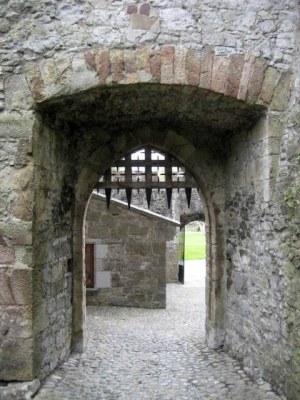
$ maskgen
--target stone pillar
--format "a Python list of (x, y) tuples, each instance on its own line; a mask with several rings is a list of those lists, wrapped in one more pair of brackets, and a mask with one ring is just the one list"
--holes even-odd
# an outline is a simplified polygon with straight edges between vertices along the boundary
[(0, 115), (0, 139), (1, 143), (0, 174), (1, 187), (0, 192), (1, 201), (0, 210), (0, 344), (0, 380), (29, 380), (34, 378), (36, 371), (33, 354), (34, 350), (33, 311), (33, 275), (32, 252), (33, 182), (32, 137), (34, 117), (32, 112), (26, 111), (4, 113)]

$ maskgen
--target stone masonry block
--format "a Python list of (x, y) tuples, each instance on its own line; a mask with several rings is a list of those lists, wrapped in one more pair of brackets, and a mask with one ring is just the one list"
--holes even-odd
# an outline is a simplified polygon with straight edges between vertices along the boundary
[(242, 55), (235, 54), (230, 56), (230, 61), (229, 63), (227, 79), (226, 80), (225, 95), (237, 98), (238, 94), (239, 88), (242, 72), (244, 60), (244, 56)]
[(259, 102), (265, 103), (269, 104), (272, 100), (275, 88), (276, 87), (279, 74), (279, 71), (275, 68), (271, 66), (268, 66), (266, 70), (262, 87), (259, 99)]
[(107, 288), (111, 287), (111, 272), (109, 271), (96, 271), (96, 280), (95, 287), (98, 288)]
[(15, 252), (13, 246), (1, 245), (0, 246), (0, 265), (3, 264), (10, 264), (14, 263), (15, 257)]
[(151, 18), (150, 19), (148, 15), (135, 14), (132, 14), (131, 23), (131, 28), (134, 29), (145, 30), (149, 30), (154, 23), (155, 21), (155, 19)]
[(150, 14), (150, 5), (149, 3), (145, 3), (140, 6), (140, 10), (139, 10), (141, 15), (145, 15), (149, 16)]
[(95, 258), (103, 259), (107, 258), (108, 250), (108, 245), (101, 245), (97, 244), (95, 247)]
[(212, 90), (219, 93), (224, 93), (225, 91), (226, 80), (227, 76), (227, 72), (229, 64), (229, 59), (225, 57), (219, 56), (215, 56), (214, 61), (212, 73), (211, 86), (211, 90)]
[(15, 338), (24, 339), (32, 337), (32, 311), (31, 307), (17, 306), (13, 306), (0, 306), (0, 340), (3, 340), (5, 338)]
[(185, 48), (181, 47), (176, 47), (175, 51), (174, 64), (174, 83), (177, 84), (182, 84), (182, 85), (186, 83), (186, 59), (187, 51)]
[(100, 84), (105, 84), (107, 79), (110, 75), (111, 69), (110, 59), (110, 55), (108, 50), (101, 50), (101, 49), (97, 51), (95, 58), (96, 70), (98, 74), (99, 78)]
[(175, 50), (173, 46), (170, 46), (163, 48), (161, 52), (161, 83), (164, 84), (172, 84), (174, 81), (174, 60)]
[(204, 48), (203, 52), (203, 56), (201, 64), (200, 86), (200, 87), (206, 89), (210, 89), (211, 83), (212, 71), (214, 60), (214, 53), (213, 49), (209, 46), (208, 46)]
[(200, 79), (201, 63), (200, 54), (194, 51), (190, 50), (188, 50), (186, 56), (186, 78), (187, 84), (195, 86), (198, 86), (200, 83)]
[(3, 112), (0, 116), (0, 138), (31, 138), (32, 134), (34, 121), (34, 117), (32, 112), (18, 113), (20, 112)]
[(33, 105), (33, 97), (29, 89), (28, 84), (26, 80), (25, 75), (13, 75), (6, 79), (4, 85), (6, 105), (6, 110), (29, 110)]
[(138, 82), (137, 67), (137, 62), (136, 51), (132, 50), (124, 50), (124, 66), (126, 79), (126, 83), (129, 84), (136, 83)]
[(32, 245), (32, 222), (23, 221), (15, 219), (9, 222), (0, 222), (0, 235), (4, 233), (4, 236), (8, 238), (11, 244), (24, 245)]
[(293, 75), (290, 71), (285, 71), (283, 72), (282, 72), (277, 86), (275, 90), (271, 104), (271, 109), (275, 111), (285, 111), (288, 106), (289, 101), (291, 93), (291, 87), (292, 83)]
[(40, 67), (41, 75), (44, 85), (46, 86), (59, 83), (58, 82), (58, 75), (56, 65), (54, 59), (49, 59), (44, 60), (40, 63)]
[(245, 99), (248, 104), (254, 104), (257, 100), (260, 94), (264, 77), (264, 74), (266, 66), (266, 60), (258, 57), (254, 60), (252, 67), (250, 79), (248, 85), (246, 99)]
[(15, 305), (16, 303), (11, 289), (10, 278), (10, 274), (8, 269), (6, 268), (0, 268), (0, 305)]
[(129, 5), (127, 8), (127, 13), (130, 14), (136, 14), (138, 10), (137, 6), (135, 5)]
[(124, 60), (123, 51), (113, 49), (115, 50), (110, 50), (110, 62), (111, 66), (112, 80), (115, 82), (119, 82), (123, 80), (124, 80)]
[(159, 51), (155, 51), (151, 53), (150, 60), (150, 72), (152, 76), (152, 81), (156, 83), (159, 83), (161, 80), (161, 55)]
[(20, 305), (32, 305), (32, 292), (33, 288), (32, 281), (32, 270), (28, 268), (13, 268), (10, 275), (10, 280), (11, 290), (16, 303)]
[(35, 375), (33, 360), (34, 343), (34, 339), (4, 338), (1, 345), (0, 352), (0, 380), (8, 381), (10, 380), (21, 381), (25, 381), (34, 379)]
[(240, 85), (237, 98), (244, 101), (246, 98), (248, 85), (250, 80), (252, 68), (255, 58), (251, 50), (248, 49), (245, 54), (244, 61), (244, 63), (241, 76)]
[(141, 47), (139, 48), (138, 48), (136, 53), (137, 63), (138, 76), (139, 82), (148, 82), (152, 79), (150, 66), (150, 49), (146, 47)]
[(24, 221), (31, 221), (33, 217), (33, 193), (32, 189), (27, 191), (21, 192), (18, 198), (18, 200), (12, 211), (15, 217)]

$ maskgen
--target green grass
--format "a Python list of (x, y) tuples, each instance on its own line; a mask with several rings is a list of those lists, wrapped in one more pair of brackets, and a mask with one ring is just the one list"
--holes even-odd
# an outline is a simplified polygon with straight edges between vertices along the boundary
[(206, 252), (205, 247), (206, 249), (205, 242), (205, 235), (201, 233), (195, 232), (186, 232), (185, 235), (185, 260), (204, 259), (205, 259)]

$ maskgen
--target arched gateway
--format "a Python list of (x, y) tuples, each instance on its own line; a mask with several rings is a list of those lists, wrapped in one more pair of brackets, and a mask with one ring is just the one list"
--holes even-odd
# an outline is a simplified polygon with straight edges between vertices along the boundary
[[(235, 168), (232, 153), (233, 146), (241, 146), (240, 136), (250, 145), (265, 141), (264, 156), (241, 161), (241, 168), (249, 169), (248, 178), (256, 187), (265, 202), (272, 196), (274, 172), (278, 163), (278, 155), (272, 153), (270, 138), (276, 136), (280, 138), (282, 132), (278, 118), (265, 113), (269, 109), (279, 112), (286, 107), (289, 93), (282, 99), (282, 82), (289, 83), (291, 76), (288, 72), (279, 70), (272, 81), (267, 60), (250, 53), (226, 56), (215, 55), (212, 47), (206, 47), (202, 55), (184, 48), (169, 46), (158, 51), (143, 47), (133, 50), (116, 50), (96, 49), (77, 54), (61, 54), (59, 60), (45, 59), (40, 64), (27, 62), (24, 66), (26, 78), (27, 101), (36, 108), (28, 122), (7, 116), (7, 120), (16, 131), (23, 124), (33, 137), (33, 153), (28, 164), (27, 185), (23, 184), (22, 177), (13, 178), (20, 181), (26, 205), (31, 204), (33, 211), (32, 239), (33, 257), (32, 268), (26, 270), (26, 284), (18, 283), (18, 295), (26, 299), (26, 313), (21, 318), (28, 326), (26, 335), (15, 338), (15, 346), (3, 350), (6, 367), (0, 371), (1, 379), (25, 380), (48, 375), (72, 350), (84, 351), (85, 333), (85, 290), (83, 260), (84, 236), (83, 229), (87, 202), (100, 176), (115, 162), (133, 149), (149, 145), (161, 150), (179, 160), (194, 176), (199, 186), (205, 214), (207, 250), (206, 320), (207, 342), (210, 347), (218, 348), (224, 344), (230, 349), (232, 305), (230, 311), (226, 313), (230, 300), (230, 292), (235, 273), (232, 261), (235, 251), (228, 232), (238, 218), (239, 205), (232, 211), (225, 198), (237, 196), (241, 186), (238, 177), (229, 176)], [(23, 245), (29, 252), (30, 240)], [(7, 364), (9, 351), (13, 353)]]

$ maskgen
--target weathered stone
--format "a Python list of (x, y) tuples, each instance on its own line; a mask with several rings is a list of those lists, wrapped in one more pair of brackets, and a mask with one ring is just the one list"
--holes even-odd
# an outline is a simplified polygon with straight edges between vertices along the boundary
[(269, 104), (271, 101), (273, 97), (274, 91), (277, 84), (278, 76), (279, 74), (277, 69), (273, 67), (268, 67), (265, 72), (264, 80), (263, 83), (259, 99), (261, 102)]
[(190, 50), (187, 51), (186, 60), (186, 76), (187, 84), (192, 85), (198, 86), (200, 83), (200, 77), (201, 65), (200, 54)]
[(149, 16), (150, 14), (150, 5), (149, 3), (145, 3), (141, 5), (140, 8), (140, 14), (147, 15)]
[(7, 110), (29, 110), (33, 105), (33, 99), (26, 80), (24, 75), (14, 75), (5, 81), (5, 92), (6, 106)]
[(91, 51), (86, 51), (84, 54), (85, 59), (87, 64), (91, 69), (95, 69), (96, 64), (95, 63), (95, 56), (93, 52)]
[(127, 13), (130, 14), (136, 14), (138, 10), (136, 5), (129, 5), (127, 8)]
[(264, 77), (264, 73), (266, 66), (266, 61), (260, 58), (256, 58), (253, 63), (251, 72), (251, 76), (248, 85), (246, 98), (246, 102), (252, 104), (256, 102), (259, 96), (262, 86)]
[(174, 83), (177, 84), (185, 84), (186, 82), (186, 62), (187, 50), (183, 48), (178, 47), (177, 46), (175, 50), (174, 63)]
[(35, 395), (38, 390), (40, 386), (40, 382), (37, 378), (35, 380), (27, 382), (17, 383), (10, 383), (0, 391), (0, 400), (19, 400), (30, 399)]
[(11, 272), (10, 279), (11, 291), (15, 300), (16, 304), (21, 305), (27, 305), (32, 306), (32, 270), (28, 268), (14, 268)]
[(161, 56), (160, 52), (155, 52), (150, 54), (150, 72), (152, 77), (152, 81), (156, 83), (160, 83), (161, 79)]
[(212, 72), (214, 60), (214, 53), (213, 49), (209, 46), (206, 46), (203, 51), (203, 55), (201, 63), (200, 88), (201, 87), (205, 89), (209, 89), (211, 86)]
[(96, 66), (96, 70), (99, 76), (99, 80), (100, 84), (105, 84), (106, 81), (109, 76), (111, 71), (110, 60), (110, 55), (108, 50), (98, 50), (96, 54), (95, 60)]
[[(69, 355), (72, 319), (74, 331), (72, 337), (74, 348), (82, 350), (84, 346), (85, 302), (82, 264), (82, 244), (85, 204), (96, 182), (113, 161), (132, 149), (150, 143), (180, 158), (197, 178), (206, 214), (208, 253), (207, 306), (207, 334), (220, 347), (224, 338), (218, 332), (226, 332), (224, 346), (249, 368), (249, 373), (262, 374), (290, 399), (299, 398), (299, 295), (299, 267), (291, 280), (283, 270), (287, 262), (299, 266), (299, 164), (299, 94), (298, 13), (293, 0), (282, 2), (265, 0), (214, 2), (187, 2), (183, 5), (179, 1), (151, 2), (151, 17), (140, 14), (137, 20), (144, 27), (152, 24), (148, 30), (130, 28), (131, 16), (127, 13), (128, 5), (118, 1), (96, 0), (71, 2), (63, 0), (54, 6), (52, 1), (39, 2), (32, 0), (29, 7), (22, 1), (5, 2), (2, 14), (1, 53), (0, 118), (1, 246), (15, 246), (14, 266), (34, 269), (33, 306), (41, 305), (42, 312), (31, 323), (40, 332), (34, 340), (35, 375), (45, 376)], [(117, 83), (132, 83), (126, 86), (111, 85), (109, 56), (97, 76), (91, 59), (85, 60), (84, 52), (94, 53), (96, 66), (98, 49), (136, 50), (142, 42), (157, 56), (166, 45), (204, 53), (200, 89), (183, 84), (170, 86), (174, 81), (174, 58), (163, 71), (159, 85), (159, 56), (150, 66), (150, 74), (143, 69), (137, 85), (132, 71), (127, 76), (124, 58), (124, 78)], [(235, 98), (237, 80), (227, 79), (229, 96), (222, 96), (223, 86), (218, 84), (218, 93), (210, 90), (213, 53), (228, 59), (245, 54), (237, 102)], [(22, 190), (34, 192), (33, 225), (19, 203)], [(17, 347), (22, 357), (13, 356), (16, 362), (10, 364), (10, 379), (22, 379), (21, 370), (26, 374), (21, 347)], [(234, 270), (247, 276), (247, 293), (238, 295), (234, 285)], [(149, 261), (140, 259), (131, 266), (142, 282)], [(23, 70), (34, 100), (30, 106), (25, 95)], [(224, 188), (225, 198), (219, 204), (216, 188)], [(234, 394), (241, 397), (251, 395), (240, 387)], [(273, 92), (274, 72), (271, 67), (281, 76)], [(33, 138), (33, 152), (25, 150)], [(119, 230), (126, 235), (129, 228), (122, 225)], [(36, 109), (34, 113), (23, 112), (28, 108)], [(177, 132), (165, 140), (170, 130)], [(31, 237), (34, 245), (32, 258)], [(142, 9), (141, 2), (134, 7)], [(158, 256), (157, 265), (163, 261)]]
[(24, 381), (34, 379), (34, 374), (35, 374), (32, 357), (34, 345), (34, 340), (31, 338), (27, 339), (9, 338), (4, 338), (1, 345), (0, 354), (0, 380), (7, 381), (11, 380), (11, 372), (13, 369), (15, 380)]
[(230, 62), (228, 68), (228, 74), (226, 80), (225, 95), (226, 95), (237, 98), (239, 90), (242, 71), (244, 63), (244, 56), (240, 55), (232, 55), (230, 58)]
[(15, 257), (14, 248), (10, 246), (5, 245), (1, 245), (0, 248), (0, 264), (12, 264), (14, 261)]
[(16, 112), (3, 112), (0, 117), (0, 138), (6, 137), (11, 138), (31, 138), (32, 136), (34, 120), (34, 116), (31, 112), (27, 112), (23, 114)]
[(124, 61), (123, 52), (120, 50), (111, 50), (110, 53), (110, 61), (112, 78), (113, 82), (119, 82), (123, 80), (124, 78)]
[(45, 86), (50, 86), (57, 83), (58, 81), (58, 77), (56, 65), (54, 59), (49, 59), (51, 60), (43, 60), (40, 64), (41, 78)]
[(155, 19), (150, 18), (146, 15), (136, 14), (132, 14), (131, 25), (132, 29), (147, 30), (149, 30), (154, 23), (155, 21)]
[(174, 81), (174, 60), (175, 52), (174, 47), (170, 46), (163, 48), (161, 52), (161, 83), (164, 84), (172, 84)]
[(248, 86), (250, 80), (252, 68), (255, 58), (251, 50), (247, 49), (244, 59), (244, 63), (241, 77), (239, 90), (238, 95), (238, 99), (243, 100), (247, 99), (246, 98)]
[(229, 59), (224, 57), (219, 56), (215, 56), (213, 65), (211, 81), (211, 89), (216, 92), (223, 93), (225, 92), (225, 88), (227, 83), (226, 79), (228, 73)]
[(288, 106), (289, 101), (291, 92), (291, 88), (293, 76), (294, 75), (290, 72), (282, 72), (282, 73), (279, 79), (278, 84), (274, 92), (274, 95), (271, 104), (271, 109), (277, 111), (284, 111)]
[(150, 73), (150, 49), (146, 47), (142, 47), (137, 50), (136, 59), (137, 57), (137, 66), (139, 82), (149, 82), (152, 78), (151, 74)]
[[(95, 269), (95, 287), (99, 290), (92, 290), (87, 293), (87, 302), (91, 305), (112, 305), (141, 307), (148, 308), (165, 307), (166, 252), (169, 259), (175, 260), (172, 266), (168, 265), (168, 275), (174, 279), (174, 271), (178, 276), (177, 265), (179, 223), (141, 209), (132, 206), (130, 212), (127, 208), (127, 204), (116, 200), (111, 200), (110, 210), (107, 210), (104, 196), (94, 195), (91, 200), (87, 214), (87, 243), (94, 243)], [(100, 216), (100, 220), (95, 220), (93, 216), (97, 212)], [(95, 229), (95, 225), (105, 227), (103, 231)], [(165, 247), (168, 241), (168, 248)]]

